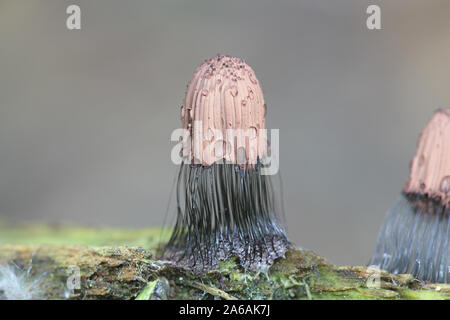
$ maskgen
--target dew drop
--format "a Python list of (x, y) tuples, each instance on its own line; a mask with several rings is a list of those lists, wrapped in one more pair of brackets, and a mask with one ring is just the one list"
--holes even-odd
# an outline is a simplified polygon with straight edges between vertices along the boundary
[(253, 73), (249, 72), (248, 77), (249, 75), (249, 80), (254, 84), (256, 85), (257, 83), (257, 81), (254, 76)]
[(207, 89), (203, 89), (201, 92), (202, 96), (207, 96), (208, 94), (208, 90)]
[(232, 86), (230, 89), (230, 92), (233, 97), (236, 97), (238, 93), (237, 87), (236, 86)]
[(212, 72), (210, 71), (206, 71), (208, 72), (205, 72), (203, 77), (206, 79), (210, 79), (212, 75)]
[(441, 180), (440, 191), (443, 193), (447, 196), (450, 196), (450, 176), (446, 176)]
[(250, 87), (246, 88), (248, 89), (248, 95), (249, 99), (253, 100), (254, 98), (254, 94), (251, 88)]

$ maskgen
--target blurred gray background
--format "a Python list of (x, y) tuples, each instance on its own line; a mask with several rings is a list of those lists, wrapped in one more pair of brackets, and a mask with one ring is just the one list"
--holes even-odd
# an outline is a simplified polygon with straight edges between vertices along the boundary
[[(386, 212), (395, 202), (406, 179), (419, 134), (436, 108), (450, 107), (450, 0), (399, 1), (324, 0), (294, 1), (162, 1), (0, 0), (0, 219), (104, 226), (137, 227), (160, 225), (163, 221), (176, 168), (170, 161), (170, 132), (180, 126), (179, 112), (187, 83), (197, 65), (218, 53), (240, 56), (252, 66), (262, 84), (268, 108), (268, 128), (280, 128), (280, 164), (284, 180), (286, 215), (290, 237), (300, 246), (312, 249), (338, 264), (365, 264), (374, 248), (378, 228)], [(379, 4), (382, 11), (382, 30), (372, 32), (366, 28), (366, 9), (369, 4)], [(66, 29), (66, 7), (70, 4), (80, 4), (82, 28), (79, 32)]]

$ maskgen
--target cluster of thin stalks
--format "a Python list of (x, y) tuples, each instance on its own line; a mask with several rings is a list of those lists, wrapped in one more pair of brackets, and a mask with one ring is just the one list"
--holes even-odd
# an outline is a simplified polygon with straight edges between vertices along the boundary
[(177, 218), (172, 235), (167, 245), (164, 249), (163, 257), (195, 270), (206, 270), (216, 268), (219, 261), (234, 256), (238, 258), (240, 263), (245, 269), (258, 270), (263, 270), (273, 264), (274, 260), (284, 255), (289, 246), (289, 240), (277, 214), (278, 201), (274, 187), (270, 176), (261, 174), (262, 163), (245, 166), (219, 162), (209, 166), (205, 166), (182, 163), (179, 170), (176, 189), (177, 203)]
[(398, 202), (390, 211), (384, 222), (379, 234), (375, 253), (369, 264), (377, 266), (392, 273), (409, 273), (422, 280), (426, 281), (446, 283), (450, 281), (449, 259), (450, 253), (449, 239), (450, 225), (450, 209), (439, 201), (435, 199), (424, 198), (423, 196), (403, 194)]

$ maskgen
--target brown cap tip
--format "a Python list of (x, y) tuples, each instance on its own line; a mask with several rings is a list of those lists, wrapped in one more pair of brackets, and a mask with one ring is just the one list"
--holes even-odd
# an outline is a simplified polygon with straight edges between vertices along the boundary
[(450, 205), (450, 109), (441, 109), (436, 111), (434, 115), (420, 136), (417, 149), (416, 154), (411, 164), (411, 169), (409, 181), (404, 186), (403, 191), (408, 194), (419, 194), (428, 196), (429, 198), (438, 199), (446, 206)]
[(183, 156), (189, 156), (191, 161), (205, 165), (210, 165), (218, 160), (225, 159), (234, 163), (247, 163), (255, 164), (258, 158), (262, 158), (266, 151), (265, 126), (265, 115), (266, 109), (262, 90), (252, 68), (239, 58), (219, 55), (206, 61), (197, 68), (188, 86), (181, 112), (182, 127), (190, 133), (190, 139), (183, 139)]

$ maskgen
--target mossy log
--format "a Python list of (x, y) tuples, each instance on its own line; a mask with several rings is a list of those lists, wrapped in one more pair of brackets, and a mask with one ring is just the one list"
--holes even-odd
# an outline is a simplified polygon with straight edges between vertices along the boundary
[[(278, 259), (267, 273), (244, 272), (233, 259), (221, 262), (218, 269), (202, 275), (195, 274), (172, 263), (157, 260), (155, 254), (158, 244), (167, 240), (168, 232), (160, 229), (126, 230), (100, 229), (54, 226), (8, 226), (0, 224), (0, 265), (14, 265), (17, 269), (27, 273), (27, 278), (40, 280), (32, 282), (40, 286), (39, 294), (33, 298), (56, 299), (450, 299), (450, 285), (426, 283), (416, 280), (410, 275), (396, 275), (363, 266), (336, 266), (329, 263), (323, 258), (310, 251), (299, 248), (289, 251), (284, 259)], [(68, 280), (72, 275), (74, 268), (79, 271), (79, 287), (69, 291)]]

